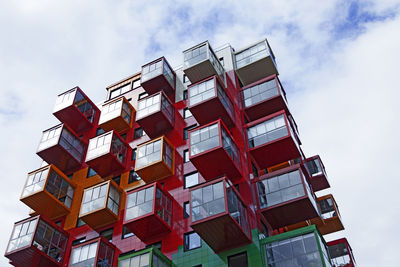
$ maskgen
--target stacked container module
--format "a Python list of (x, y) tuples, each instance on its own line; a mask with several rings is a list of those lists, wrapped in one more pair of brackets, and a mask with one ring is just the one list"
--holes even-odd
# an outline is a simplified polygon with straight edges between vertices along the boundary
[(61, 123), (44, 131), (36, 154), (45, 161), (40, 168), (28, 173), (20, 200), (31, 209), (30, 216), (14, 225), (5, 255), (13, 266), (120, 266), (124, 267), (161, 266), (228, 266), (232, 267), (261, 266), (357, 266), (352, 250), (346, 238), (325, 242), (324, 236), (344, 229), (337, 203), (332, 195), (319, 192), (330, 187), (325, 168), (319, 156), (306, 157), (303, 153), (297, 125), (289, 108), (285, 91), (280, 81), (275, 57), (266, 38), (238, 51), (228, 45), (214, 50), (208, 40), (183, 51), (183, 66), (173, 69), (164, 56), (142, 66), (141, 71), (107, 87), (107, 99), (97, 107), (78, 86), (58, 95), (53, 114)]

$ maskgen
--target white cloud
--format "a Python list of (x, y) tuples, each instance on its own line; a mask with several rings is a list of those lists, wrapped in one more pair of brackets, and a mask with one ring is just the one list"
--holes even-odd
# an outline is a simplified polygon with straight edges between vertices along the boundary
[[(267, 36), (277, 58), (280, 75), (299, 126), (304, 149), (307, 155), (320, 154), (327, 168), (334, 195), (339, 205), (347, 230), (328, 238), (347, 236), (352, 245), (360, 266), (395, 266), (397, 262), (394, 251), (397, 244), (395, 237), (396, 222), (400, 217), (398, 210), (399, 202), (396, 192), (400, 182), (395, 175), (396, 153), (399, 149), (398, 134), (399, 92), (396, 88), (399, 57), (400, 37), (396, 35), (400, 26), (399, 12), (400, 1), (364, 1), (361, 11), (384, 17), (392, 14), (391, 18), (381, 21), (372, 21), (357, 25), (351, 38), (339, 38), (336, 26), (346, 23), (349, 4), (345, 1), (256, 1), (244, 4), (240, 1), (228, 1), (224, 3), (197, 1), (157, 2), (123, 1), (117, 2), (101, 1), (1, 1), (0, 6), (0, 30), (2, 34), (0, 41), (0, 125), (2, 129), (0, 136), (1, 162), (3, 185), (0, 190), (2, 202), (0, 209), (3, 218), (0, 223), (3, 230), (0, 236), (0, 251), (4, 251), (13, 223), (25, 217), (27, 209), (17, 199), (20, 193), (27, 173), (39, 167), (40, 161), (35, 152), (41, 131), (57, 123), (51, 112), (57, 94), (78, 84), (96, 103), (104, 98), (107, 85), (139, 70), (141, 65), (164, 54), (173, 66), (181, 64), (182, 50), (208, 39), (215, 48), (229, 42), (237, 49)], [(0, 258), (1, 265), (6, 265), (6, 258)]]

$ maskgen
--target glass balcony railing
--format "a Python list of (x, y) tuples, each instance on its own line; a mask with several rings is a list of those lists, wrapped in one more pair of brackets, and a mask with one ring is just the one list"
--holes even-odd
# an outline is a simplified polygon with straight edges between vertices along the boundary
[(35, 216), (16, 223), (12, 232), (12, 234), (7, 247), (5, 256), (10, 259), (12, 264), (18, 266), (29, 266), (35, 257), (40, 257), (41, 259), (40, 263), (49, 264), (45, 266), (61, 266), (66, 252), (68, 241), (68, 234), (58, 227), (39, 216)]
[(71, 254), (68, 267), (84, 267), (95, 266), (110, 267), (115, 266), (113, 263), (115, 250), (114, 246), (108, 242), (103, 238), (97, 238), (72, 247)]
[(132, 127), (134, 114), (135, 110), (126, 98), (122, 96), (122, 97), (117, 98), (103, 104), (101, 114), (100, 113), (99, 126), (107, 131), (115, 130), (120, 133), (124, 132)]
[(55, 218), (68, 213), (72, 203), (75, 189), (67, 177), (53, 165), (50, 165), (30, 173), (28, 175), (21, 197), (21, 201), (28, 205), (29, 207), (50, 218)]
[(95, 230), (103, 226), (111, 223), (115, 221), (119, 218), (119, 212), (122, 192), (116, 187), (112, 181), (108, 181), (83, 190), (84, 191), (80, 210), (79, 217)]
[(161, 75), (163, 75), (164, 76), (166, 80), (172, 88), (175, 88), (175, 74), (171, 68), (166, 60), (162, 57), (163, 58), (158, 59), (155, 61), (143, 66), (142, 68), (141, 77), (141, 84), (143, 84), (152, 79)]
[(328, 242), (328, 246), (333, 266), (336, 267), (352, 267), (356, 266), (356, 264), (352, 250), (346, 238), (342, 238), (340, 239)]
[(275, 58), (266, 39), (261, 41), (244, 49), (240, 50), (235, 53), (236, 71), (240, 79), (245, 86), (274, 74), (278, 74), (276, 65)]
[(156, 248), (152, 247), (153, 248), (148, 248), (143, 250), (131, 253), (131, 254), (120, 257), (119, 262), (119, 267), (169, 267), (173, 266), (171, 261)]
[[(164, 178), (173, 174), (174, 170), (174, 159), (175, 151), (169, 142), (164, 136), (140, 145), (137, 148), (135, 166), (135, 170), (144, 181), (149, 182), (157, 180)], [(160, 172), (156, 172), (157, 169)]]
[(138, 109), (136, 115), (136, 120), (150, 137), (156, 137), (161, 134), (166, 132), (174, 127), (175, 115), (175, 111), (174, 107), (170, 101), (163, 92), (159, 92), (138, 101)]
[(226, 123), (226, 124), (231, 125), (233, 122), (234, 114), (234, 110), (232, 102), (223, 88), (220, 83), (216, 76), (215, 76), (207, 80), (198, 83), (188, 87), (189, 99), (189, 107), (192, 113), (200, 124), (206, 124), (219, 118), (222, 117)]
[[(191, 196), (190, 206), (191, 208), (191, 226), (214, 251), (219, 251), (227, 248), (232, 245), (237, 246), (247, 242), (250, 234), (247, 218), (247, 211), (246, 207), (239, 196), (237, 192), (226, 178), (214, 180), (207, 183), (195, 187), (190, 190)], [(218, 232), (221, 236), (217, 236), (210, 233), (209, 228), (215, 229), (212, 233)]]
[(305, 166), (309, 175), (310, 184), (311, 184), (314, 191), (317, 191), (325, 189), (330, 187), (325, 168), (319, 156), (318, 155), (306, 159), (305, 162)]
[(256, 147), (273, 141), (288, 135), (288, 128), (283, 114), (263, 122), (254, 126), (248, 128), (247, 131), (248, 136), (249, 148)]
[(319, 198), (318, 201), (319, 206), (320, 208), (321, 216), (323, 219), (327, 219), (335, 217), (339, 217), (340, 219), (340, 214), (335, 201), (331, 195), (327, 195), (329, 196)]
[(60, 121), (69, 125), (73, 130), (77, 132), (81, 132), (90, 129), (98, 115), (99, 111), (95, 104), (85, 95), (79, 87), (76, 87), (63, 93), (58, 95), (54, 109), (54, 114)]
[(184, 51), (183, 53), (184, 57), (183, 70), (192, 83), (194, 83), (213, 75), (218, 75), (225, 84), (224, 69), (208, 42), (204, 42), (191, 48)]
[(50, 164), (53, 164), (63, 171), (70, 171), (79, 168), (83, 160), (84, 152), (85, 154), (86, 145), (70, 130), (64, 125), (60, 124), (43, 132), (41, 140), (38, 147), (37, 154), (45, 161)]

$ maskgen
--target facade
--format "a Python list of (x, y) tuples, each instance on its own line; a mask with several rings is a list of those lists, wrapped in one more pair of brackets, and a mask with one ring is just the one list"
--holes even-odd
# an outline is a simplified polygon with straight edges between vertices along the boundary
[(324, 235), (344, 229), (336, 202), (332, 195), (321, 195), (319, 191), (330, 187), (324, 166), (319, 156), (305, 156), (302, 150), (297, 125), (289, 109), (285, 92), (280, 82), (275, 58), (266, 38), (238, 51), (228, 44), (214, 51), (207, 41), (183, 51), (183, 66), (173, 69), (164, 56), (142, 66), (141, 71), (107, 87), (106, 100), (97, 107), (78, 86), (57, 96), (54, 114), (61, 123), (44, 131), (36, 154), (45, 162), (42, 167), (28, 174), (20, 199), (33, 210), (27, 219), (15, 223), (5, 255), (13, 266), (119, 266), (123, 267), (162, 266), (204, 267), (209, 266), (356, 266), (352, 251), (345, 238), (325, 243)]

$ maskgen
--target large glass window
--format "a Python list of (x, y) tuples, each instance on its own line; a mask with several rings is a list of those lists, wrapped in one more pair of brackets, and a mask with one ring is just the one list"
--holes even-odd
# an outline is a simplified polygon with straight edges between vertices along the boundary
[(84, 146), (82, 142), (74, 135), (68, 130), (65, 128), (63, 128), (59, 142), (59, 144), (75, 158), (78, 162), (82, 162), (84, 153)]
[(77, 90), (76, 93), (76, 95), (74, 100), (74, 104), (81, 113), (92, 123), (95, 117), (95, 113), (96, 113), (95, 109), (94, 109), (92, 104), (83, 96), (81, 92)]
[(325, 198), (327, 199), (319, 200), (318, 203), (320, 207), (321, 215), (321, 217), (324, 219), (332, 218), (333, 217), (337, 216), (337, 215), (334, 204), (332, 198)]
[(63, 127), (62, 129), (62, 125), (58, 125), (58, 126), (52, 128), (48, 130), (44, 131), (39, 145), (38, 150), (39, 151), (43, 150), (50, 147), (54, 146), (58, 143)]
[(232, 118), (234, 117), (233, 110), (233, 105), (231, 101), (224, 90), (217, 81), (217, 91), (219, 98), (221, 101), (221, 102), (229, 114)]
[(46, 168), (39, 171), (32, 173), (29, 174), (22, 194), (22, 198), (42, 190), (46, 182), (46, 178), (47, 178), (49, 170), (49, 168)]
[(156, 195), (155, 208), (155, 212), (161, 219), (167, 223), (167, 225), (171, 226), (172, 216), (172, 199), (171, 199), (163, 192), (158, 188), (156, 188)]
[(205, 42), (204, 44), (193, 49), (185, 51), (184, 54), (184, 68), (188, 68), (194, 65), (199, 63), (204, 60), (207, 59), (207, 45)]
[(312, 176), (323, 174), (323, 171), (320, 160), (317, 158), (310, 160), (306, 162), (306, 166), (309, 173)]
[(162, 69), (163, 63), (161, 59), (160, 60), (149, 64), (142, 67), (141, 78), (142, 83), (155, 77), (161, 74), (162, 74)]
[[(118, 88), (112, 90), (110, 93), (109, 99), (111, 99), (121, 95), (124, 94), (132, 89), (131, 83), (127, 83)], [(138, 87), (136, 86), (138, 85), (134, 84), (133, 88)]]
[(303, 183), (299, 169), (291, 172), (269, 178), (258, 182), (257, 185), (260, 204), (260, 208), (264, 208), (273, 206), (305, 195)]
[[(85, 190), (84, 193), (81, 207), (80, 216), (84, 215), (86, 214), (106, 207), (106, 200), (107, 202), (107, 206), (114, 214), (118, 215), (119, 206), (120, 202), (120, 193), (113, 185), (109, 183), (105, 183)], [(110, 193), (107, 192), (110, 185)]]
[(250, 235), (250, 231), (249, 226), (247, 220), (247, 211), (245, 206), (231, 186), (227, 188), (227, 194), (228, 210), (230, 214), (237, 222), (246, 233), (248, 235)]
[(172, 70), (168, 64), (164, 59), (163, 61), (163, 73), (165, 77), (169, 83), (174, 89), (175, 87), (175, 77)]
[(237, 68), (241, 68), (262, 58), (269, 56), (269, 52), (265, 41), (262, 42), (246, 49), (236, 54), (236, 64)]
[(162, 141), (161, 139), (157, 140), (158, 141), (148, 143), (137, 148), (137, 155), (135, 168), (138, 169), (146, 166), (152, 164), (161, 160), (161, 151)]
[(236, 146), (236, 145), (223, 127), (221, 127), (222, 139), (222, 145), (225, 150), (234, 162), (239, 166), (240, 166), (239, 154), (238, 149)]
[(348, 249), (347, 248), (345, 243), (337, 243), (339, 244), (331, 245), (329, 246), (329, 250), (333, 265), (338, 267), (345, 266), (351, 263), (351, 260)]
[(133, 109), (132, 108), (127, 102), (123, 101), (122, 111), (121, 115), (122, 117), (126, 122), (126, 123), (130, 125), (132, 121), (132, 113)]
[(110, 188), (108, 197), (107, 204), (108, 209), (112, 211), (115, 215), (118, 215), (120, 201), (120, 197), (121, 195), (119, 191), (111, 184), (110, 183)]
[(138, 120), (151, 114), (160, 111), (161, 94), (157, 94), (152, 96), (151, 96), (141, 100), (138, 103), (138, 108), (136, 116), (137, 121)]
[(307, 266), (324, 267), (318, 247), (317, 240), (314, 233), (308, 234), (280, 241), (278, 241), (265, 245), (266, 255), (268, 267), (283, 266)]
[(7, 252), (7, 253), (16, 250), (30, 245), (32, 240), (33, 235), (38, 221), (38, 218), (33, 220), (28, 221), (15, 225), (8, 245)]
[(125, 219), (127, 221), (137, 218), (150, 213), (153, 211), (154, 189), (154, 187), (150, 187), (136, 192), (131, 193), (127, 195), (127, 206), (126, 210)]
[(102, 110), (100, 115), (99, 124), (103, 123), (120, 116), (123, 105), (123, 98), (119, 98), (119, 99), (103, 105)]
[(199, 175), (197, 171), (195, 172), (194, 172), (187, 174), (184, 175), (184, 188), (188, 188), (197, 185), (199, 182)]
[(211, 216), (224, 212), (225, 212), (225, 196), (224, 189), (222, 181), (217, 183), (205, 186), (192, 191), (191, 194), (192, 212), (191, 210), (192, 218), (193, 222), (204, 219)]
[(89, 266), (87, 267), (95, 266), (95, 260), (97, 252), (98, 242), (94, 242), (96, 243), (93, 243), (73, 248), (71, 253), (70, 262), (70, 267), (74, 267)]
[(259, 103), (276, 96), (279, 95), (279, 89), (277, 85), (277, 83), (275, 79), (270, 80), (245, 89), (242, 92), (245, 107), (249, 107), (251, 106)]
[(204, 101), (216, 96), (215, 84), (215, 80), (214, 79), (210, 79), (210, 80), (197, 84), (189, 88), (189, 96), (190, 106), (193, 106)]
[(263, 122), (254, 126), (248, 128), (247, 131), (249, 146), (251, 148), (259, 146), (275, 140), (288, 135), (288, 130), (285, 121), (284, 115), (280, 115), (276, 117)]
[(197, 130), (190, 133), (190, 155), (193, 156), (199, 154), (203, 152), (219, 146), (220, 144), (219, 127), (218, 123), (211, 125)]
[[(139, 255), (133, 257), (122, 260), (119, 262), (119, 266), (122, 267), (149, 267), (150, 265), (150, 253), (147, 253)], [(155, 266), (154, 264), (151, 266)]]
[(87, 153), (86, 160), (87, 161), (91, 160), (105, 154), (110, 153), (114, 155), (122, 164), (125, 164), (127, 152), (127, 147), (120, 138), (112, 133), (114, 132), (108, 132), (104, 134), (94, 138), (90, 139)]
[(45, 190), (55, 197), (57, 199), (62, 203), (69, 208), (71, 207), (73, 197), (74, 193), (74, 188), (56, 172), (54, 170), (50, 170), (50, 175), (49, 173), (48, 179)]
[(196, 233), (194, 232), (190, 232), (192, 233), (186, 233), (184, 236), (184, 250), (186, 251), (194, 249), (201, 247), (201, 240), (200, 236)]

